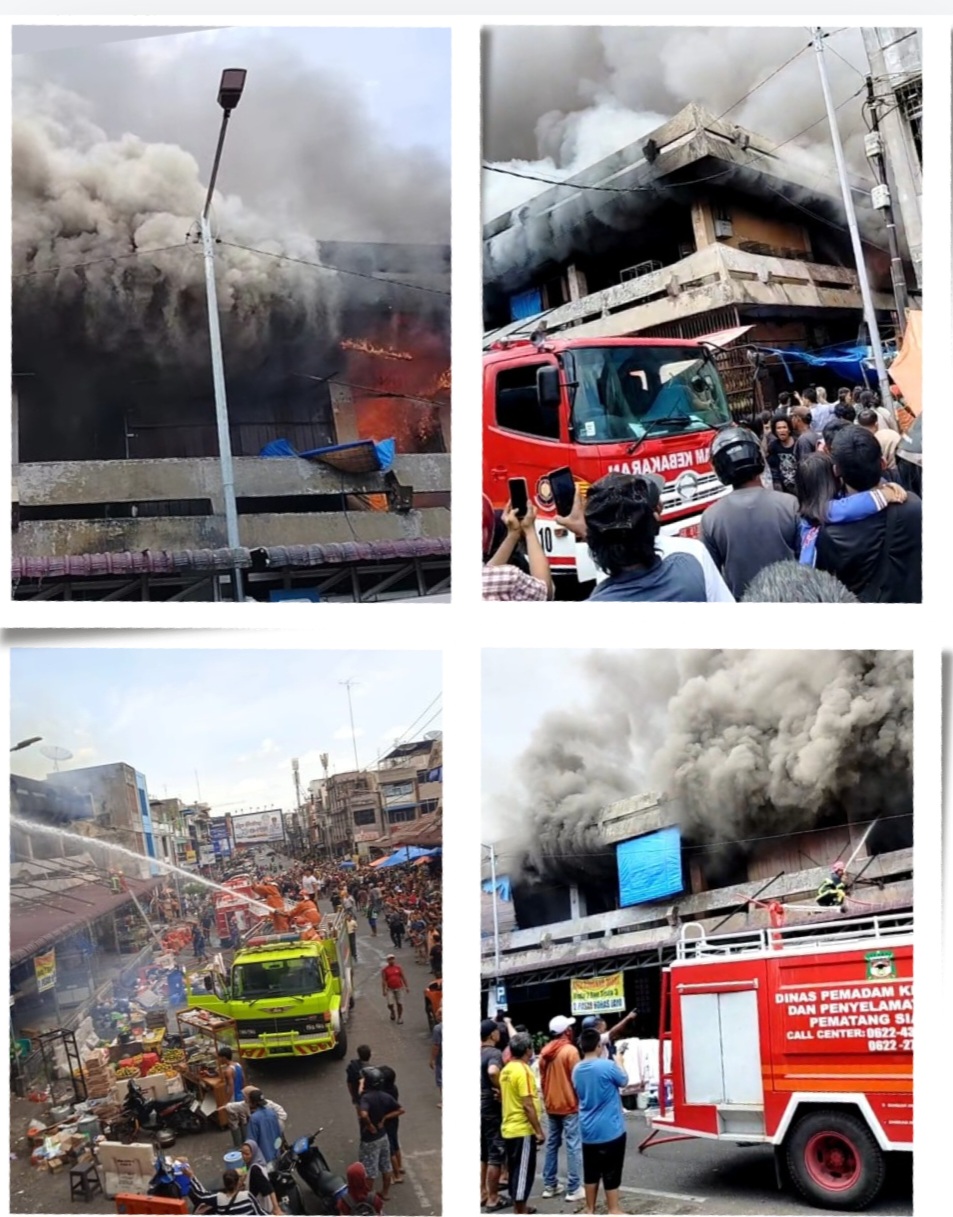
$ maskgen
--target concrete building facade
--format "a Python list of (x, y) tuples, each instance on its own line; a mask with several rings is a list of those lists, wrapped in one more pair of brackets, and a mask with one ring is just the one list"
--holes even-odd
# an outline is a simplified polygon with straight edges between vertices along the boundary
[[(816, 349), (858, 339), (863, 303), (836, 181), (780, 153), (768, 139), (717, 118), (693, 103), (638, 143), (626, 147), (484, 226), (484, 345), (518, 332), (526, 335), (543, 319), (549, 334), (571, 331), (572, 337), (597, 339), (632, 335), (690, 339), (717, 335), (719, 367), (733, 411), (773, 405), (770, 385), (756, 397), (747, 345)], [(858, 195), (858, 216), (877, 313), (889, 334), (894, 319), (886, 244), (878, 214)]]
[(893, 204), (899, 218), (898, 228), (905, 252), (910, 259), (918, 288), (922, 286), (922, 168), (923, 110), (922, 32), (918, 29), (895, 27), (865, 27), (862, 32), (871, 72), (874, 100), (885, 150), (885, 159)]
[[(547, 863), (547, 841), (537, 842), (541, 863), (529, 873), (511, 856), (497, 857), (498, 887), (494, 898), (489, 881), (489, 865), (484, 866), (481, 976), (487, 993), (500, 981), (506, 990), (515, 1020), (530, 1025), (546, 1011), (567, 1013), (571, 979), (623, 973), (627, 1005), (640, 1008), (639, 1036), (657, 1035), (660, 968), (672, 956), (682, 926), (692, 921), (708, 935), (769, 926), (768, 901), (782, 902), (789, 925), (839, 915), (836, 910), (818, 910), (813, 899), (833, 860), (852, 856), (851, 875), (863, 878), (855, 893), (862, 903), (854, 911), (866, 916), (912, 909), (912, 812), (888, 815), (864, 836), (878, 812), (872, 808), (870, 821), (858, 823), (835, 811), (818, 820), (816, 827), (784, 835), (772, 832), (749, 842), (701, 841), (683, 831), (678, 845), (681, 877), (668, 896), (622, 905), (619, 847), (680, 828), (677, 810), (662, 794), (648, 792), (606, 807), (578, 859), (554, 852)], [(495, 898), (499, 934), (493, 934), (493, 903)], [(512, 880), (501, 873), (508, 863), (516, 875)]]

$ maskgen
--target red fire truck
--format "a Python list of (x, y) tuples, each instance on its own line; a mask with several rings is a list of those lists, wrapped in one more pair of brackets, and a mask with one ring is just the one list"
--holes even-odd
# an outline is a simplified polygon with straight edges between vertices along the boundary
[(713, 358), (714, 350), (702, 340), (613, 338), (595, 340), (564, 338), (518, 338), (495, 341), (484, 354), (483, 395), (484, 491), (497, 509), (506, 505), (510, 478), (524, 478), (537, 512), (537, 531), (554, 573), (576, 575), (575, 538), (554, 523), (555, 509), (548, 473), (568, 465), (581, 492), (608, 472), (661, 474), (667, 484), (662, 498), (663, 532), (697, 536), (700, 514), (710, 503), (728, 492), (711, 469), (709, 451), (715, 430), (731, 421), (727, 398)]
[[(659, 1111), (649, 1119), (653, 1130), (640, 1149), (669, 1140), (704, 1137), (744, 1144), (765, 1143), (775, 1146), (779, 1182), (786, 1176), (804, 1197), (819, 1208), (861, 1210), (876, 1197), (884, 1181), (886, 1152), (913, 1150), (913, 916), (905, 913), (765, 929), (707, 938), (699, 925), (683, 926), (675, 961), (662, 972)], [(655, 1139), (662, 1132), (678, 1135)]]
[(263, 912), (267, 911), (252, 889), (252, 878), (248, 875), (238, 875), (226, 880), (222, 885), (229, 892), (217, 891), (214, 898), (216, 930), (220, 938), (228, 937), (231, 932), (231, 923), (233, 919), (239, 934), (243, 934), (261, 919)]

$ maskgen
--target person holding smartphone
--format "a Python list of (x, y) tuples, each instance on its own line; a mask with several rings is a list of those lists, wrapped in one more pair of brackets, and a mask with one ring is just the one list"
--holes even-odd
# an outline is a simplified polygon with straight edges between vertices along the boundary
[[(535, 527), (535, 511), (531, 502), (526, 501), (525, 514), (520, 518), (512, 503), (508, 502), (503, 512), (506, 535), (494, 553), (490, 554), (495, 526), (495, 514), (489, 499), (483, 496), (483, 599), (493, 601), (540, 601), (552, 599), (554, 588), (548, 560), (542, 549)], [(524, 542), (529, 566), (528, 575), (512, 564), (510, 560), (521, 540)]]

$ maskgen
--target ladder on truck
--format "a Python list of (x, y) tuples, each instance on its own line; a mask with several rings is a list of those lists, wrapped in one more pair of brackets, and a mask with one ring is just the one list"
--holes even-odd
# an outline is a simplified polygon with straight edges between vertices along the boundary
[(785, 951), (804, 951), (828, 948), (845, 948), (862, 943), (874, 943), (912, 937), (914, 924), (913, 911), (852, 918), (839, 917), (825, 921), (789, 925), (781, 924), (708, 937), (700, 923), (690, 922), (683, 925), (676, 946), (676, 960), (680, 962), (700, 959), (727, 958), (739, 955)]
[[(671, 1011), (671, 970), (665, 969), (662, 973), (659, 1040), (659, 1088), (658, 1092), (659, 1114), (657, 1118), (660, 1122), (675, 1118), (669, 1096), (673, 1094)], [(655, 1126), (639, 1144), (638, 1151), (641, 1153), (651, 1145), (659, 1145), (672, 1142), (695, 1139), (692, 1135), (682, 1134), (659, 1136), (660, 1129)], [(666, 1045), (668, 1049), (668, 1064), (666, 1064)]]

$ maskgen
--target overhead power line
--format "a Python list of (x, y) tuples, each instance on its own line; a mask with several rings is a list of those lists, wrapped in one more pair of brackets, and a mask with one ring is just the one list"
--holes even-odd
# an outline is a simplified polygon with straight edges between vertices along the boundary
[(730, 168), (711, 175), (686, 181), (674, 182), (670, 185), (658, 182), (643, 186), (623, 187), (581, 184), (571, 179), (558, 179), (506, 168), (483, 161), (482, 169), (488, 171), (556, 186), (562, 186), (581, 191), (592, 191), (622, 194), (657, 193), (661, 190), (706, 183), (726, 176), (734, 172), (734, 168)]
[(387, 276), (358, 271), (320, 262), (311, 261), (219, 239), (217, 244), (281, 261), (373, 281), (397, 287), (402, 287), (427, 293), (449, 297), (450, 291), (410, 282), (393, 279)]
[(733, 103), (717, 116), (718, 122), (749, 98), (788, 67), (802, 54), (811, 47), (812, 43), (808, 42), (777, 68), (747, 91), (743, 96)]

